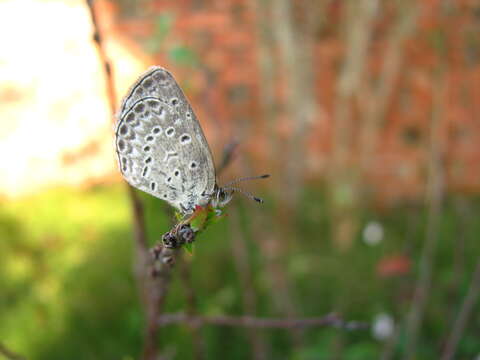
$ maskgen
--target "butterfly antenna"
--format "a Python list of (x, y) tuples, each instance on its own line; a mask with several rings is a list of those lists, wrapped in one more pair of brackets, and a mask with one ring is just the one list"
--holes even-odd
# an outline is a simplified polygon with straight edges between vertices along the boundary
[(240, 182), (253, 180), (260, 179), (264, 179), (270, 177), (270, 175), (268, 174), (262, 174), (264, 175), (246, 177), (242, 178), (236, 179), (224, 185), (224, 187), (228, 187), (228, 186), (236, 184)]
[(246, 191), (242, 189), (234, 187), (224, 187), (221, 189), (226, 190), (230, 190), (236, 192), (238, 192), (242, 194), (248, 198), (255, 201), (259, 203), (263, 203), (265, 201), (261, 198), (257, 197)]

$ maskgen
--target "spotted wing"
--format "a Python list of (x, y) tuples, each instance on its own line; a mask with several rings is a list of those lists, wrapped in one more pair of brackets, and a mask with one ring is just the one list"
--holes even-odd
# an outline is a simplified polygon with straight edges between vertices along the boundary
[(129, 184), (154, 196), (165, 200), (185, 214), (193, 211), (196, 205), (204, 205), (208, 202), (216, 184), (214, 164), (209, 147), (199, 123), (185, 96), (171, 74), (163, 68), (153, 66), (135, 83), (123, 100), (116, 128), (116, 149), (121, 173)]

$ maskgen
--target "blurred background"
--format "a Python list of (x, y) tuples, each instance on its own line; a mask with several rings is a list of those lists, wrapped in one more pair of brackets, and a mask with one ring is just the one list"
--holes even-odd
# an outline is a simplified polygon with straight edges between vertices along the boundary
[[(0, 30), (3, 35), (0, 60), (0, 359), (349, 359), (480, 359), (480, 321), (478, 298), (480, 290), (480, 199), (480, 0), (189, 0), (93, 1), (104, 57), (100, 55), (94, 39), (91, 11), (85, 0), (4, 0), (0, 2)], [(260, 206), (238, 195), (227, 209), (228, 217), (198, 237), (194, 255), (180, 255), (169, 280), (150, 281), (142, 256), (174, 222), (171, 208), (162, 201), (138, 192), (145, 217), (146, 244), (135, 243), (131, 198), (119, 173), (114, 155), (112, 99), (117, 103), (140, 74), (154, 64), (170, 69), (185, 92), (201, 123), (218, 164), (229, 145), (239, 143), (229, 167), (220, 175), (219, 185), (239, 176), (271, 173), (271, 179), (245, 184), (245, 188), (267, 200)], [(345, 320), (366, 322), (370, 327), (350, 330), (333, 326), (285, 329), (182, 324), (159, 326), (157, 316), (178, 312), (209, 317), (226, 315), (268, 318), (312, 318), (335, 312)], [(103, 60), (111, 63), (114, 88), (109, 88)], [(157, 287), (162, 289), (161, 296), (151, 296)]]

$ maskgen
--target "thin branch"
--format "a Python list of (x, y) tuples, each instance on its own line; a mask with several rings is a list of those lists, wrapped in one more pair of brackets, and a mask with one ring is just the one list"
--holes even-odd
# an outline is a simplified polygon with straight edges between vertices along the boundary
[(6, 358), (6, 360), (25, 360), (25, 357), (22, 356), (16, 353), (15, 353), (6, 347), (4, 344), (0, 343), (0, 355)]
[[(112, 68), (104, 47), (103, 42), (103, 38), (96, 11), (94, 4), (94, 0), (86, 0), (87, 6), (90, 12), (93, 29), (93, 40), (97, 46), (97, 50), (105, 72), (105, 77), (107, 88), (107, 94), (112, 115), (116, 113), (117, 99), (112, 72)], [(113, 115), (112, 117), (112, 121), (115, 121), (115, 117)]]
[[(404, 44), (414, 28), (419, 11), (416, 3), (409, 0), (398, 2), (398, 12), (397, 21), (392, 28), (386, 41), (387, 45), (382, 68), (376, 88), (371, 91), (362, 91), (357, 94), (361, 97), (361, 101), (367, 103), (367, 110), (365, 113), (364, 123), (361, 135), (361, 157), (360, 162), (363, 171), (367, 171), (371, 164), (379, 133), (379, 129), (388, 107), (392, 92), (402, 64), (404, 53)], [(365, 80), (365, 84), (369, 83)]]
[(400, 335), (401, 328), (402, 327), (397, 324), (396, 324), (393, 331), (392, 335), (387, 339), (384, 345), (381, 353), (379, 357), (379, 360), (388, 360), (392, 359), (395, 353), (395, 348), (397, 344), (399, 335)]
[(444, 352), (441, 359), (444, 360), (449, 360), (454, 358), (457, 347), (460, 340), (469, 320), (472, 318), (472, 311), (477, 303), (480, 293), (480, 258), (478, 259), (476, 267), (468, 292), (463, 302), (446, 344)]
[(158, 322), (161, 326), (176, 324), (187, 324), (198, 327), (206, 325), (241, 327), (270, 328), (271, 329), (288, 329), (318, 327), (333, 327), (351, 331), (356, 330), (364, 330), (369, 328), (369, 324), (363, 322), (353, 321), (345, 321), (338, 315), (333, 313), (322, 317), (300, 318), (261, 318), (250, 316), (190, 316), (184, 313), (177, 313), (175, 314), (164, 314), (159, 317)]
[[(445, 291), (448, 295), (448, 301), (446, 305), (448, 312), (445, 317), (446, 321), (453, 325), (458, 316), (458, 299), (463, 299), (464, 293), (464, 279), (471, 273), (467, 273), (466, 264), (466, 244), (470, 239), (472, 231), (472, 217), (475, 216), (469, 202), (465, 196), (460, 194), (455, 196), (453, 204), (456, 218), (455, 231), (456, 235), (454, 239), (452, 254), (453, 261), (452, 268), (452, 276), (446, 287)], [(444, 339), (441, 340), (442, 346), (445, 345), (450, 334), (444, 334)]]
[[(352, 148), (354, 141), (356, 126), (354, 122), (352, 101), (362, 88), (361, 85), (369, 55), (368, 51), (374, 29), (375, 19), (379, 4), (379, 0), (351, 0), (345, 2), (346, 17), (344, 21), (345, 25), (345, 58), (337, 80), (336, 89), (334, 111), (331, 160), (328, 175), (332, 229), (333, 242), (340, 249), (348, 249), (351, 245), (357, 222), (355, 211), (358, 206), (358, 169), (352, 167), (351, 160)], [(345, 193), (345, 189), (349, 189), (350, 194), (349, 201), (339, 201), (340, 197), (335, 194)]]
[[(183, 256), (180, 262), (180, 278), (182, 282), (185, 292), (186, 302), (186, 309), (189, 316), (195, 316), (197, 311), (197, 301), (192, 279), (191, 272), (190, 264), (187, 263), (187, 259)], [(191, 334), (193, 351), (193, 359), (198, 360), (205, 359), (205, 340), (203, 335), (201, 331), (196, 327), (190, 327)]]
[[(267, 134), (276, 134), (278, 127), (278, 101), (275, 94), (275, 86), (277, 82), (278, 68), (278, 59), (275, 55), (274, 45), (275, 43), (272, 31), (272, 18), (271, 14), (272, 0), (250, 0), (250, 6), (255, 17), (256, 47), (259, 72), (259, 79), (258, 83), (259, 91), (259, 95), (258, 99), (260, 106), (260, 114), (262, 121), (266, 123)], [(275, 159), (280, 147), (278, 136), (266, 136), (264, 140), (268, 146), (265, 147), (269, 150), (269, 158)]]
[[(235, 267), (242, 287), (242, 298), (244, 313), (249, 314), (255, 314), (257, 311), (257, 292), (255, 286), (254, 277), (247, 247), (245, 235), (245, 231), (240, 224), (240, 216), (238, 207), (232, 210), (231, 218), (232, 250)], [(247, 334), (252, 348), (252, 359), (261, 360), (267, 358), (267, 346), (264, 334), (257, 329), (254, 328), (249, 330)]]
[(414, 359), (417, 347), (418, 339), (432, 281), (433, 269), (437, 245), (439, 238), (438, 228), (440, 223), (440, 216), (442, 209), (442, 205), (444, 190), (444, 172), (442, 162), (442, 146), (440, 133), (444, 114), (444, 109), (446, 86), (444, 76), (441, 72), (438, 79), (433, 85), (434, 87), (434, 93), (432, 117), (431, 123), (430, 152), (427, 192), (428, 200), (428, 220), (426, 233), (426, 237), (419, 266), (419, 274), (415, 285), (415, 289), (410, 310), (406, 322), (406, 334), (405, 355), (404, 359), (409, 360)]
[(317, 102), (315, 98), (315, 74), (313, 66), (314, 32), (318, 20), (315, 16), (318, 3), (307, 5), (301, 11), (303, 18), (303, 32), (294, 21), (294, 14), (296, 9), (295, 2), (288, 0), (277, 0), (272, 3), (272, 28), (278, 51), (281, 59), (283, 80), (286, 91), (285, 106), (285, 115), (290, 121), (290, 136), (285, 141), (284, 147), (285, 153), (281, 158), (285, 167), (284, 176), (281, 177), (281, 186), (289, 191), (283, 192), (282, 201), (282, 208), (295, 209), (298, 204), (303, 179), (302, 178), (305, 169), (306, 137), (317, 113)]
[[(159, 329), (157, 322), (155, 320), (160, 314), (168, 289), (170, 276), (170, 266), (174, 260), (175, 252), (162, 251), (161, 261), (157, 261), (154, 271), (157, 276), (153, 277), (150, 270), (152, 265), (152, 258), (148, 250), (148, 245), (145, 227), (144, 213), (143, 206), (137, 194), (134, 189), (127, 185), (132, 210), (135, 246), (135, 274), (141, 299), (145, 310), (146, 322), (144, 333), (144, 345), (142, 358), (145, 360), (153, 360), (157, 358), (158, 354), (158, 348), (157, 341)], [(105, 78), (107, 89), (107, 94), (112, 117), (112, 121), (115, 121), (115, 115), (117, 103), (117, 99), (112, 72), (112, 67), (105, 50), (102, 34), (93, 0), (86, 0), (87, 7), (89, 9), (94, 32), (93, 39), (97, 47), (100, 60), (102, 62), (105, 73)]]
[(223, 150), (222, 159), (216, 170), (217, 176), (221, 174), (231, 163), (233, 160), (235, 156), (235, 152), (238, 147), (239, 143), (239, 141), (235, 139), (233, 139), (228, 143), (226, 144)]
[[(252, 209), (253, 234), (260, 234), (261, 241), (255, 242), (261, 252), (264, 261), (263, 265), (267, 276), (269, 288), (274, 307), (280, 314), (285, 314), (287, 318), (296, 318), (298, 315), (298, 308), (295, 304), (292, 288), (293, 288), (284, 265), (285, 257), (288, 252), (286, 248), (286, 240), (288, 239), (289, 225), (286, 220), (281, 223), (281, 227), (277, 229), (271, 218), (265, 214), (262, 210), (258, 207)], [(295, 346), (300, 348), (302, 344), (303, 335), (299, 329), (293, 329), (291, 336), (292, 342)]]

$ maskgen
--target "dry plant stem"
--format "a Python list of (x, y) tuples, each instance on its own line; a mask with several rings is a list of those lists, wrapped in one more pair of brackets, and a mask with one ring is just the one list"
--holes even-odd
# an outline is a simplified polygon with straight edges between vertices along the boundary
[[(359, 100), (367, 105), (361, 136), (361, 164), (363, 173), (367, 172), (372, 162), (378, 138), (379, 131), (387, 109), (395, 83), (400, 71), (404, 55), (404, 43), (415, 27), (415, 23), (418, 13), (418, 5), (410, 0), (404, 1), (397, 1), (397, 20), (388, 36), (386, 49), (383, 64), (376, 88), (368, 91), (363, 91), (359, 93)], [(368, 84), (368, 80), (363, 83)]]
[(263, 234), (259, 236), (262, 240), (257, 243), (265, 261), (266, 271), (268, 275), (270, 284), (270, 290), (273, 294), (272, 298), (275, 306), (278, 310), (290, 317), (296, 317), (296, 308), (293, 302), (288, 279), (288, 275), (285, 270), (283, 259), (285, 251), (285, 243), (284, 245), (285, 238), (282, 239), (279, 231), (275, 227), (270, 218), (260, 209), (254, 209), (253, 222), (254, 234)]
[(383, 347), (382, 352), (379, 358), (379, 360), (389, 360), (393, 358), (395, 352), (395, 348), (397, 344), (397, 340), (401, 329), (399, 325), (395, 325), (393, 333), (389, 339), (387, 339)]
[[(234, 260), (236, 271), (239, 277), (242, 288), (242, 297), (244, 312), (246, 314), (255, 314), (257, 309), (257, 305), (256, 290), (254, 284), (254, 277), (252, 273), (248, 250), (246, 246), (245, 232), (242, 228), (240, 223), (238, 206), (232, 212), (231, 216), (232, 232), (231, 230), (232, 238), (233, 252), (232, 256)], [(248, 332), (248, 338), (251, 345), (253, 354), (252, 359), (259, 360), (267, 359), (267, 345), (263, 334), (258, 329), (252, 328)]]
[[(256, 27), (259, 68), (259, 75), (261, 80), (259, 86), (262, 116), (266, 124), (267, 136), (265, 141), (270, 151), (270, 156), (277, 157), (280, 145), (275, 135), (278, 123), (279, 105), (275, 93), (275, 87), (279, 70), (279, 60), (275, 47), (275, 41), (279, 42), (284, 35), (278, 35), (279, 20), (272, 20), (275, 12), (282, 11), (281, 17), (285, 17), (285, 2), (282, 0), (282, 4), (271, 0), (250, 0), (252, 11), (256, 17)], [(295, 316), (296, 308), (291, 298), (292, 297), (286, 274), (281, 264), (282, 255), (287, 252), (285, 248), (285, 237), (278, 235), (284, 233), (275, 226), (269, 226), (270, 219), (264, 214), (264, 210), (257, 207), (253, 210), (253, 233), (263, 241), (257, 242), (265, 262), (265, 273), (276, 310), (290, 317)], [(299, 336), (293, 334), (292, 341), (300, 344)], [(286, 37), (290, 37), (289, 28)], [(243, 299), (246, 307), (246, 302), (251, 300)], [(277, 9), (281, 5), (284, 9)], [(288, 43), (293, 41), (287, 38)], [(237, 247), (238, 243), (233, 245)]]
[[(453, 266), (451, 279), (445, 291), (449, 294), (449, 300), (447, 304), (448, 312), (445, 317), (449, 323), (453, 324), (458, 315), (458, 300), (462, 297), (464, 290), (463, 284), (465, 277), (470, 275), (466, 273), (465, 254), (466, 250), (464, 245), (469, 241), (468, 236), (471, 232), (471, 222), (474, 212), (469, 205), (469, 203), (463, 195), (459, 195), (454, 198), (455, 217), (457, 218), (456, 225), (456, 235), (453, 246)], [(445, 337), (441, 343), (445, 343), (448, 334), (445, 334)]]
[(220, 163), (216, 168), (216, 173), (218, 177), (230, 164), (234, 158), (235, 152), (238, 147), (239, 143), (236, 139), (232, 139), (231, 141), (227, 143), (223, 150), (222, 159)]
[(351, 321), (345, 321), (335, 314), (329, 314), (323, 317), (301, 318), (261, 318), (249, 316), (192, 316), (182, 313), (164, 314), (158, 318), (159, 325), (182, 324), (187, 324), (197, 327), (207, 325), (227, 326), (238, 327), (251, 327), (269, 329), (285, 329), (289, 330), (297, 328), (326, 327), (333, 327), (351, 331), (356, 330), (363, 330), (368, 329), (369, 325), (363, 322)]
[(259, 93), (260, 111), (263, 121), (266, 122), (267, 135), (264, 140), (267, 145), (267, 149), (269, 149), (269, 158), (276, 158), (278, 153), (279, 145), (278, 136), (275, 136), (278, 126), (278, 108), (275, 96), (275, 89), (277, 70), (278, 66), (273, 44), (274, 44), (274, 37), (272, 32), (271, 17), (272, 0), (250, 0), (252, 12), (255, 16), (255, 27), (257, 44), (259, 73)]
[(20, 355), (15, 353), (6, 347), (4, 344), (0, 343), (0, 355), (3, 359), (3, 357), (7, 360), (25, 360), (25, 358), (24, 357)]
[[(186, 298), (186, 308), (188, 316), (196, 316), (196, 307), (197, 302), (191, 275), (190, 266), (185, 258), (185, 251), (183, 256), (180, 262), (180, 278), (184, 287)], [(191, 332), (193, 349), (193, 359), (198, 360), (205, 359), (205, 341), (201, 331), (198, 327), (190, 327)]]
[(343, 21), (346, 26), (344, 31), (346, 44), (344, 64), (339, 75), (336, 90), (336, 99), (334, 111), (334, 118), (331, 162), (328, 177), (330, 192), (331, 216), (333, 240), (338, 248), (344, 250), (350, 248), (354, 231), (357, 225), (354, 211), (357, 207), (358, 177), (358, 169), (352, 166), (350, 158), (353, 148), (355, 125), (353, 121), (353, 100), (362, 89), (361, 82), (364, 75), (368, 56), (368, 52), (375, 16), (378, 6), (378, 0), (349, 0), (345, 6), (346, 15)]
[(442, 69), (438, 79), (434, 82), (432, 119), (431, 122), (430, 153), (427, 190), (428, 218), (426, 237), (419, 266), (419, 273), (415, 288), (410, 310), (406, 320), (406, 335), (405, 354), (404, 359), (409, 360), (415, 359), (418, 339), (420, 335), (420, 329), (424, 314), (432, 281), (432, 276), (435, 256), (439, 236), (438, 230), (442, 208), (442, 204), (444, 189), (444, 172), (442, 164), (442, 147), (440, 132), (442, 125), (444, 114), (444, 105), (446, 97), (446, 86), (444, 76), (444, 69)]
[(111, 111), (112, 117), (112, 121), (114, 121), (114, 116), (116, 112), (116, 107), (117, 101), (112, 73), (112, 68), (107, 55), (105, 49), (103, 45), (103, 38), (101, 30), (98, 21), (94, 4), (95, 0), (86, 0), (87, 5), (89, 9), (94, 32), (93, 39), (97, 46), (97, 50), (105, 72), (106, 77), (105, 77), (107, 88), (107, 94)]
[(152, 256), (148, 249), (148, 245), (146, 239), (143, 210), (143, 207), (134, 189), (129, 186), (128, 187), (132, 204), (134, 223), (135, 255), (135, 273), (138, 286), (145, 313), (144, 345), (142, 359), (147, 360), (155, 360), (158, 356), (158, 340), (159, 328), (158, 324), (155, 320), (160, 314), (169, 288), (170, 280), (171, 266), (175, 259), (176, 251), (174, 250), (163, 248), (157, 258), (160, 260), (155, 263), (156, 267), (154, 276), (152, 276)]
[(346, 9), (347, 14), (344, 23), (347, 24), (346, 33), (346, 56), (343, 67), (339, 76), (336, 93), (337, 99), (335, 110), (335, 115), (333, 145), (334, 145), (333, 156), (334, 166), (343, 167), (347, 159), (351, 149), (353, 132), (351, 109), (350, 104), (353, 96), (359, 91), (367, 60), (367, 51), (372, 33), (374, 18), (378, 5), (378, 0), (349, 0)]
[[(415, 233), (417, 234), (423, 221), (420, 216), (420, 207), (413, 205), (408, 207), (408, 215), (404, 226), (406, 230), (404, 237), (404, 250), (406, 254), (411, 255), (411, 249), (414, 242)], [(384, 344), (380, 360), (391, 360), (395, 358), (397, 346), (401, 338), (401, 336), (405, 326), (405, 318), (403, 321), (399, 321), (395, 326), (392, 336)], [(403, 308), (404, 304), (403, 294), (405, 291), (401, 289), (411, 288), (411, 280), (406, 278), (400, 281), (397, 287), (399, 293), (395, 296), (396, 308)]]
[[(257, 17), (256, 23), (259, 57), (260, 83), (262, 114), (267, 123), (267, 131), (271, 134), (275, 134), (278, 120), (278, 105), (275, 96), (275, 84), (278, 71), (278, 60), (275, 55), (274, 41), (280, 41), (284, 35), (272, 30), (279, 27), (279, 20), (273, 22), (273, 12), (281, 11), (280, 17), (285, 17), (284, 10), (276, 9), (279, 5), (276, 1), (266, 0), (252, 0), (252, 7)], [(276, 227), (266, 225), (270, 221), (261, 209), (254, 209), (253, 224), (253, 232), (263, 240), (257, 243), (265, 261), (265, 270), (275, 308), (282, 313), (288, 316), (294, 316), (296, 311), (292, 300), (286, 273), (280, 263), (282, 254), (286, 253), (284, 237), (283, 239), (275, 233), (279, 232)], [(266, 140), (270, 146), (270, 150), (275, 157), (278, 152), (279, 146), (276, 136), (268, 136)], [(300, 342), (299, 338), (293, 341)], [(286, 7), (283, 2), (281, 6)], [(291, 33), (285, 36), (290, 37)]]
[[(285, 241), (288, 237), (279, 235), (287, 233), (274, 226), (267, 225), (271, 222), (260, 207), (255, 207), (253, 216), (253, 233), (262, 240), (258, 242), (266, 265), (265, 268), (266, 276), (274, 304), (277, 311), (290, 317), (294, 317), (296, 313), (296, 308), (292, 299), (292, 294), (284, 267), (280, 264), (283, 254), (287, 253), (285, 246)], [(257, 16), (256, 24), (260, 64), (260, 97), (263, 118), (267, 121), (267, 130), (268, 135), (275, 134), (277, 119), (277, 105), (275, 101), (275, 85), (278, 62), (274, 55), (273, 41), (275, 37), (272, 31), (274, 27), (272, 20), (274, 8), (279, 5), (276, 1), (266, 0), (251, 0), (252, 12)], [(271, 151), (276, 154), (277, 143), (276, 136), (267, 136), (265, 140)], [(239, 122), (236, 126), (237, 133), (241, 134), (249, 131), (245, 122)], [(298, 345), (301, 341), (299, 336), (292, 334), (292, 341)], [(251, 173), (250, 168), (246, 173)], [(284, 221), (278, 222), (283, 225)]]
[[(285, 167), (284, 176), (278, 178), (279, 189), (282, 193), (281, 200), (277, 216), (280, 220), (281, 228), (277, 232), (275, 241), (280, 242), (277, 246), (279, 256), (273, 262), (283, 259), (287, 252), (288, 240), (293, 238), (293, 220), (291, 214), (297, 208), (301, 190), (303, 186), (303, 179), (306, 149), (306, 136), (311, 125), (314, 121), (316, 110), (316, 103), (314, 87), (313, 54), (313, 31), (317, 4), (305, 4), (300, 10), (301, 4), (287, 0), (272, 1), (272, 23), (273, 35), (280, 58), (281, 77), (286, 90), (284, 117), (290, 121), (289, 126), (291, 130), (286, 139), (286, 157), (282, 157), (278, 167)], [(297, 317), (297, 307), (294, 300), (295, 294), (286, 274), (281, 266), (274, 270), (276, 279), (274, 286), (281, 285), (280, 290), (285, 301), (284, 307), (280, 309), (290, 317)], [(304, 341), (302, 332), (295, 328), (292, 332), (292, 340), (295, 348), (300, 348)], [(292, 15), (296, 6), (300, 9), (299, 13), (304, 21), (304, 27), (301, 31), (299, 26), (294, 23)]]
[(328, 350), (331, 354), (331, 360), (343, 360), (344, 358), (345, 342), (346, 344), (345, 335), (342, 333), (338, 333), (331, 341), (331, 343)]
[(317, 4), (310, 5), (304, 4), (305, 8), (303, 9), (304, 31), (302, 31), (294, 24), (292, 14), (296, 3), (289, 0), (275, 0), (273, 4), (273, 29), (277, 47), (281, 56), (283, 81), (287, 90), (285, 102), (286, 106), (285, 118), (289, 119), (291, 132), (286, 140), (286, 156), (281, 158), (285, 169), (283, 178), (282, 188), (288, 190), (283, 193), (282, 200), (289, 209), (295, 209), (299, 199), (299, 194), (302, 187), (306, 150), (306, 136), (316, 114), (316, 102), (314, 87), (313, 54), (313, 30), (317, 19), (313, 17), (316, 13)]
[[(163, 275), (152, 278), (149, 270), (151, 263), (146, 236), (143, 211), (143, 207), (135, 191), (128, 185), (129, 195), (132, 207), (132, 211), (135, 243), (135, 273), (140, 294), (141, 299), (145, 310), (146, 322), (144, 338), (143, 359), (148, 360), (152, 360), (156, 359), (158, 355), (157, 340), (159, 327), (156, 320), (159, 316), (164, 299), (168, 290), (169, 278), (169, 272), (166, 266), (159, 273)], [(103, 45), (103, 39), (100, 27), (98, 21), (93, 0), (85, 0), (89, 9), (94, 30), (94, 40), (96, 44), (100, 59), (103, 65), (105, 73), (105, 78), (107, 85), (107, 93), (112, 116), (112, 121), (114, 121), (117, 101), (111, 67)]]
[(449, 336), (441, 360), (450, 360), (454, 358), (458, 346), (470, 318), (472, 318), (472, 312), (479, 298), (480, 292), (480, 257), (477, 261), (476, 267), (467, 293), (459, 311), (458, 316), (455, 321), (451, 332)]

